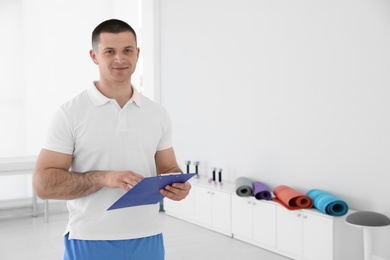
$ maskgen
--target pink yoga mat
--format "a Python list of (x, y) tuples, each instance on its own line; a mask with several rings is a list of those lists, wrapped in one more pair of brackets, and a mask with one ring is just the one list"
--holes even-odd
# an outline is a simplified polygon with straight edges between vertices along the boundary
[(284, 206), (288, 209), (293, 210), (295, 209), (312, 208), (313, 204), (312, 199), (308, 196), (288, 186), (284, 185), (281, 185), (274, 188), (273, 192), (276, 197), (272, 199)]

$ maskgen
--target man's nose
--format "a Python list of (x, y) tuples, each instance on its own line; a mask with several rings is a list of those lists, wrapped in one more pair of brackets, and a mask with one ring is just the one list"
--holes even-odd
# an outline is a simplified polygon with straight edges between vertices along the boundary
[(124, 61), (124, 57), (121, 53), (117, 53), (115, 56), (114, 62), (115, 61), (117, 63), (122, 63)]

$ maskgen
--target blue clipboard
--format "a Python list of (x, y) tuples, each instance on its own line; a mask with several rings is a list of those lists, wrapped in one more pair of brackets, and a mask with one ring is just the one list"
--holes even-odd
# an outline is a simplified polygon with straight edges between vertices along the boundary
[(144, 178), (109, 207), (107, 210), (110, 210), (128, 207), (138, 206), (142, 205), (155, 204), (162, 200), (165, 197), (160, 193), (160, 189), (162, 189), (166, 186), (175, 183), (184, 183), (196, 174), (192, 173), (189, 173), (187, 174), (173, 174), (150, 177)]

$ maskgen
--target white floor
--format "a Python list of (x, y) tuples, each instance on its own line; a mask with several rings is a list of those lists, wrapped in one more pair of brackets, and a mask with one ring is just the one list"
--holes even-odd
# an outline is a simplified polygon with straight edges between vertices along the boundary
[[(166, 250), (166, 260), (209, 260), (213, 259), (236, 260), (260, 260), (286, 260), (287, 258), (281, 256), (237, 240), (169, 216), (160, 213), (164, 223), (164, 238)], [(42, 215), (36, 218), (28, 217), (0, 220), (0, 260), (61, 260), (63, 255), (63, 246), (62, 233), (67, 221), (67, 213), (57, 213), (50, 215), (49, 223), (44, 223)]]

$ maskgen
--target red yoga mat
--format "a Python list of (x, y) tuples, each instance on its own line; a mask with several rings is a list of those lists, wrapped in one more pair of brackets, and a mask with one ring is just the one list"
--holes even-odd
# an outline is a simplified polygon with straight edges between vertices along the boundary
[(273, 192), (276, 197), (272, 199), (274, 201), (279, 203), (288, 209), (293, 210), (295, 209), (312, 208), (313, 204), (312, 199), (308, 196), (290, 187), (283, 185), (281, 185), (274, 188)]

